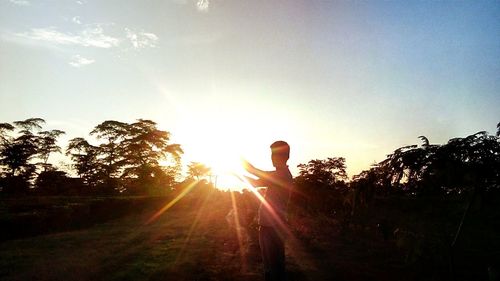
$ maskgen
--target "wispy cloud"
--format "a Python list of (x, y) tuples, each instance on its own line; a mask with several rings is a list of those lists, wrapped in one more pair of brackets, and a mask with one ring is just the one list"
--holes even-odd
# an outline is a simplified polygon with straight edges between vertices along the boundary
[(211, 5), (210, 0), (169, 0), (173, 3), (180, 5), (185, 5), (189, 4), (190, 7), (193, 4), (195, 4), (196, 9), (201, 12), (206, 12), (209, 10), (210, 6)]
[(94, 63), (95, 61), (94, 59), (90, 59), (83, 57), (79, 55), (75, 55), (74, 57), (73, 55), (72, 61), (68, 63), (71, 65), (71, 66), (79, 68), (80, 67)]
[(79, 16), (76, 16), (72, 18), (72, 22), (73, 22), (77, 24), (82, 24), (81, 20)]
[(132, 45), (135, 49), (139, 49), (149, 47), (156, 47), (157, 42), (159, 38), (158, 37), (158, 36), (153, 33), (143, 32), (135, 32), (128, 28), (125, 28), (126, 34), (126, 36), (130, 41)]
[(208, 11), (210, 4), (209, 0), (198, 0), (196, 6), (197, 4), (197, 9), (204, 12)]
[(103, 28), (99, 25), (92, 25), (87, 27), (78, 34), (66, 33), (58, 31), (57, 29), (52, 27), (48, 28), (32, 28), (29, 32), (17, 33), (14, 35), (34, 40), (43, 41), (63, 45), (78, 45), (86, 47), (107, 48), (116, 47), (119, 43), (119, 39), (109, 36), (104, 34)]
[[(64, 32), (55, 27), (37, 28), (32, 28), (24, 32), (12, 32), (6, 31), (0, 32), (0, 40), (22, 45), (33, 47), (37, 47), (48, 48), (59, 52), (70, 53), (74, 54), (81, 51), (78, 47), (104, 49), (111, 49), (119, 51), (126, 51), (130, 49), (137, 50), (156, 47), (160, 37), (153, 33), (141, 31), (137, 32), (129, 28), (125, 28), (125, 34), (116, 35), (116, 29), (111, 29), (113, 36), (110, 35), (108, 27), (114, 24), (83, 24), (79, 16), (75, 16), (70, 20), (81, 27), (80, 31), (76, 32)], [(68, 63), (74, 67), (80, 67), (94, 63), (95, 59), (86, 58), (76, 54)]]
[(8, 0), (12, 3), (16, 5), (23, 6), (29, 6), (30, 4), (30, 2), (26, 0)]

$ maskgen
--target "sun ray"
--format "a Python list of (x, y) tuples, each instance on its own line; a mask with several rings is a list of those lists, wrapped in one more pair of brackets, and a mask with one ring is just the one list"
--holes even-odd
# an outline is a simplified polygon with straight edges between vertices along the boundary
[(253, 187), (250, 182), (246, 179), (238, 175), (235, 175), (244, 183), (245, 183), (247, 189), (249, 189), (258, 199), (265, 208), (269, 210), (269, 211), (277, 223), (279, 228), (282, 230), (287, 232), (287, 234), (291, 234), (288, 228), (272, 207), (267, 201), (260, 193), (257, 189), (257, 188)]
[(197, 182), (193, 182), (184, 188), (184, 189), (180, 194), (163, 207), (147, 220), (145, 224), (149, 224), (155, 220), (163, 213), (173, 206), (188, 193), (193, 189)]
[(196, 216), (191, 225), (190, 228), (179, 253), (176, 258), (175, 263), (177, 263), (181, 258), (184, 252), (187, 245), (191, 239), (192, 234), (194, 231), (202, 215), (204, 210), (207, 205), (207, 202), (212, 193), (212, 191), (206, 195), (206, 196), (198, 209)]
[(231, 198), (234, 214), (234, 220), (236, 228), (236, 232), (238, 241), (238, 245), (239, 249), (242, 268), (243, 273), (247, 271), (245, 255), (243, 244), (241, 231), (241, 227), (240, 223), (239, 218), (238, 208), (236, 203), (236, 199), (233, 191), (230, 191)]
[(307, 264), (303, 263), (304, 264), (298, 263), (299, 267), (304, 268), (308, 267), (308, 270), (313, 270), (313, 271), (317, 268), (313, 261), (314, 260), (308, 252), (306, 247), (302, 246), (300, 240), (295, 237), (288, 226), (285, 223), (277, 214), (272, 207), (260, 193), (249, 181), (242, 177), (236, 174), (235, 176), (239, 179), (245, 184), (247, 189), (251, 191), (258, 199), (264, 207), (268, 209), (274, 218), (278, 225), (279, 230), (284, 233), (288, 241), (289, 255), (293, 256), (295, 260), (302, 261), (308, 261)]

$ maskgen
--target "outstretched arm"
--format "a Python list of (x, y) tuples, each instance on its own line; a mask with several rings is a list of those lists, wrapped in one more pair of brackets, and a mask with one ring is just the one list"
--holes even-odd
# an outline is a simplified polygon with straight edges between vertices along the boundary
[(264, 181), (265, 180), (252, 178), (250, 177), (244, 176), (245, 180), (249, 183), (254, 187), (265, 187), (266, 185)]
[(245, 159), (242, 159), (243, 168), (248, 172), (253, 175), (258, 177), (259, 178), (265, 178), (267, 174), (266, 172), (259, 169), (255, 167)]

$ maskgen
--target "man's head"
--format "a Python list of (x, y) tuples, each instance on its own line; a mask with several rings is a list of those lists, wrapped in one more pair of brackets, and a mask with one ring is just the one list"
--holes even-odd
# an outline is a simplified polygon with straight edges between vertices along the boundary
[(272, 157), (272, 162), (274, 167), (286, 166), (286, 163), (289, 158), (290, 151), (290, 147), (286, 142), (282, 141), (275, 141), (270, 147), (272, 152), (271, 159)]

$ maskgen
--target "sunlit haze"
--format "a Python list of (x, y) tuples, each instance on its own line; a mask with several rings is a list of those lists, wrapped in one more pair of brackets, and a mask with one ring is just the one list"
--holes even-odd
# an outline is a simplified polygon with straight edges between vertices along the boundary
[(0, 4), (0, 123), (40, 116), (47, 121), (46, 129), (63, 129), (67, 133), (61, 140), (62, 146), (70, 138), (87, 136), (94, 126), (106, 120), (131, 122), (138, 118), (151, 119), (159, 124), (159, 128), (172, 133), (172, 141), (182, 145), (184, 162), (196, 161), (205, 163), (221, 174), (238, 171), (242, 157), (264, 169), (272, 169), (269, 145), (276, 140), (286, 140), (291, 146), (290, 168), (296, 176), (296, 165), (317, 158), (346, 157), (349, 176), (355, 175), (400, 146), (419, 143), (418, 135), (426, 135), (432, 143), (442, 143), (453, 137), (462, 136), (485, 130), (493, 133), (499, 120), (500, 96), (500, 6), (498, 1), (208, 1), (182, 0), (150, 1), (12, 1), (2, 0)]

